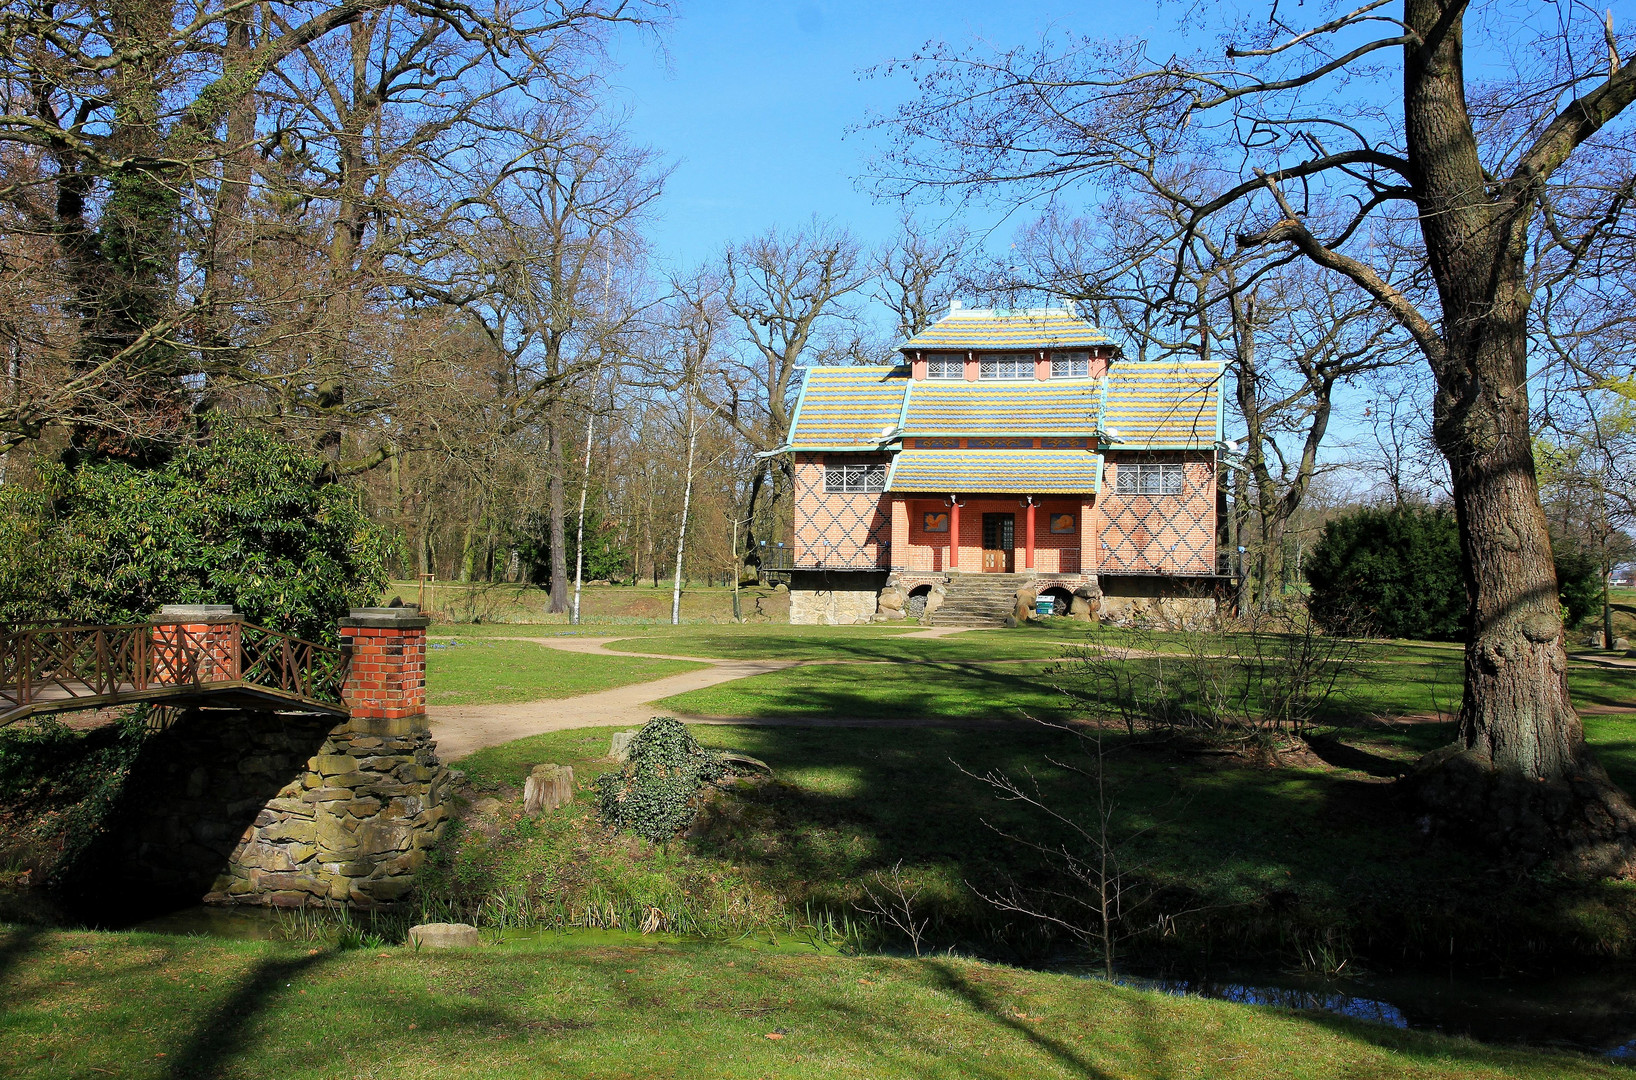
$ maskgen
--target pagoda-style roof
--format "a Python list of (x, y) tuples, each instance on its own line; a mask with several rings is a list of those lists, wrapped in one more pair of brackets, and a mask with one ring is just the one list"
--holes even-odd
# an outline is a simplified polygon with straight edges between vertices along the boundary
[(993, 451), (909, 449), (895, 456), (885, 487), (890, 492), (921, 493), (978, 492), (1004, 494), (1073, 494), (1096, 493), (1100, 490), (1102, 456), (1083, 450), (997, 450)]
[(880, 446), (893, 435), (899, 423), (906, 390), (909, 384), (908, 369), (902, 366), (817, 367), (806, 372), (789, 438), (790, 446), (808, 449), (868, 449)]
[(1028, 436), (1095, 436), (1101, 404), (1101, 381), (1080, 379), (1057, 381), (994, 381), (971, 383), (960, 381), (924, 381), (911, 383), (903, 424), (903, 435)]
[(899, 347), (903, 352), (920, 351), (972, 350), (989, 351), (1089, 348), (1114, 344), (1096, 325), (1079, 318), (1068, 308), (1042, 308), (1013, 310), (951, 308), (949, 313)]
[(786, 450), (891, 450), (905, 437), (1097, 437), (1103, 450), (1200, 449), (1212, 447), (1221, 437), (1222, 386), (1220, 366), (1208, 362), (1136, 362), (1114, 359), (1105, 378), (1050, 380), (911, 381), (906, 366), (827, 367), (807, 369)]
[(1106, 449), (1193, 449), (1213, 446), (1221, 437), (1222, 411), (1221, 370), (1218, 364), (1203, 362), (1114, 363), (1105, 382), (1105, 392), (1100, 413), (1100, 427), (1106, 439)]

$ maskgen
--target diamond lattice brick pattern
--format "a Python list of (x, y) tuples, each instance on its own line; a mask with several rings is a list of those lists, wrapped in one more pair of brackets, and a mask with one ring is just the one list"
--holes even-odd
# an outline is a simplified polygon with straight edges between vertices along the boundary
[(825, 492), (825, 466), (814, 456), (802, 455), (797, 458), (795, 474), (794, 525), (795, 562), (797, 566), (820, 566), (847, 569), (870, 569), (888, 565), (891, 530), (889, 513), (880, 494)]
[(1110, 571), (1192, 574), (1213, 574), (1215, 559), (1215, 510), (1207, 463), (1186, 463), (1186, 486), (1181, 495), (1115, 495), (1105, 503), (1106, 522), (1102, 537), (1104, 552), (1101, 566)]

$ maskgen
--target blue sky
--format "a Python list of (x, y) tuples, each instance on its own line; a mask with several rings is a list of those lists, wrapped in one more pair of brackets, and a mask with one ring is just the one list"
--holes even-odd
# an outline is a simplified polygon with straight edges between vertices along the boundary
[(1170, 20), (1151, 0), (1122, 4), (1012, 4), (966, 0), (830, 0), (680, 0), (676, 21), (663, 36), (666, 56), (633, 35), (618, 42), (615, 93), (629, 109), (631, 135), (677, 163), (654, 233), (655, 255), (665, 265), (696, 265), (731, 240), (746, 238), (770, 226), (795, 227), (815, 214), (846, 226), (867, 243), (883, 242), (894, 230), (897, 208), (875, 202), (856, 186), (877, 143), (870, 133), (846, 134), (872, 111), (884, 112), (910, 91), (907, 79), (866, 79), (863, 69), (913, 52), (932, 38), (962, 44), (978, 38), (1005, 45), (1032, 42), (1047, 25), (1102, 35), (1153, 35)]

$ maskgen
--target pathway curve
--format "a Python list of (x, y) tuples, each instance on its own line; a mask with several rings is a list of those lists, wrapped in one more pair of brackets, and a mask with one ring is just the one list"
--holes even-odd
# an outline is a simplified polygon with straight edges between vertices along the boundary
[(789, 660), (726, 660), (644, 653), (607, 652), (601, 647), (620, 638), (519, 638), (566, 651), (685, 660), (709, 666), (680, 674), (573, 697), (500, 705), (460, 706), (432, 706), (427, 709), (433, 735), (444, 760), (455, 760), (476, 750), (549, 731), (598, 726), (642, 726), (653, 714), (650, 705), (656, 700), (734, 680), (780, 670), (802, 662)]

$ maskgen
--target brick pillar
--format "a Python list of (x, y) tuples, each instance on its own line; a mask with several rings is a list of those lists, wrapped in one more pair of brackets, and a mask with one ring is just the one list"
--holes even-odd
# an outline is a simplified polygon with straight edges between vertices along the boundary
[(894, 567), (909, 569), (910, 547), (909, 535), (910, 523), (908, 503), (904, 498), (893, 498), (890, 505), (891, 539), (889, 564)]
[(1026, 512), (1026, 526), (1025, 569), (1032, 571), (1035, 567), (1035, 552), (1036, 500), (1030, 495), (1027, 499)]
[(162, 606), (159, 613), (151, 618), (149, 682), (156, 685), (237, 680), (239, 675), (238, 627), (243, 620), (230, 605), (177, 604)]
[(414, 876), (443, 829), (448, 771), (438, 759), (425, 712), (425, 629), (429, 621), (415, 607), (354, 609), (339, 624), (340, 643), (352, 656), (342, 697), (351, 715), (328, 731), (300, 777), (282, 789), (243, 838), (230, 875), (209, 899), (291, 906), (319, 905), (375, 908), (403, 900), (413, 887)]
[(339, 624), (342, 647), (351, 651), (351, 662), (343, 697), (354, 719), (391, 720), (418, 718), (425, 724), (425, 629), (430, 621), (414, 607), (353, 609)]
[(950, 530), (949, 553), (946, 569), (953, 570), (959, 570), (960, 531), (960, 504), (958, 495), (950, 495)]

